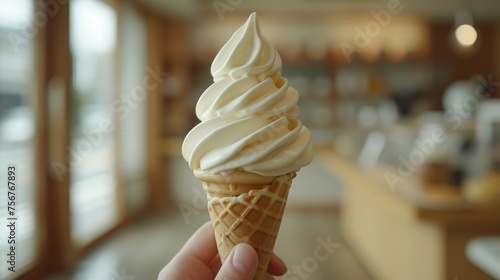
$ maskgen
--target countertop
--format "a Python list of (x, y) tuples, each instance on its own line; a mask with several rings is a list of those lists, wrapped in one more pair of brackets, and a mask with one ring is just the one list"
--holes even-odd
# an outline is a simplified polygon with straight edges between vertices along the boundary
[(481, 237), (471, 240), (468, 244), (466, 248), (466, 254), (470, 261), (490, 275), (496, 279), (500, 279), (500, 236), (494, 236), (492, 237)]

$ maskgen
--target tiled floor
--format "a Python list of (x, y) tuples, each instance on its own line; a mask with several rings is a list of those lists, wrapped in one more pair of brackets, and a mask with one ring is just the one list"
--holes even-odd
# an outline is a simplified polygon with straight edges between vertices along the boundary
[[(201, 224), (209, 219), (205, 210), (191, 216), (186, 220), (179, 212), (175, 212), (151, 215), (131, 224), (115, 235), (79, 263), (76, 268), (74, 273), (70, 275), (55, 275), (43, 280), (138, 280), (156, 279), (158, 272), (172, 257), (189, 237)], [(278, 279), (291, 280), (303, 279), (322, 280), (371, 280), (359, 264), (339, 234), (338, 223), (338, 213), (332, 212), (302, 212), (288, 209), (285, 214), (276, 246), (275, 252), (282, 257), (289, 267), (289, 273)]]

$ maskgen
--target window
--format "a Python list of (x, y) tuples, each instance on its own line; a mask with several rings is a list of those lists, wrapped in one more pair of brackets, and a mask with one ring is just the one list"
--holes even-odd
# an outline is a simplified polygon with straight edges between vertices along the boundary
[[(36, 233), (37, 223), (35, 217), (36, 204), (35, 199), (35, 142), (35, 126), (34, 97), (35, 93), (33, 72), (34, 66), (34, 34), (30, 32), (32, 27), (33, 4), (31, 0), (20, 0), (14, 1), (0, 0), (0, 159), (0, 176), (3, 188), (0, 197), (0, 219), (4, 224), (9, 217), (15, 217), (15, 245), (16, 255), (15, 274), (8, 271), (9, 265), (6, 261), (5, 252), (9, 252), (7, 242), (10, 231), (4, 230), (5, 226), (0, 232), (0, 250), (2, 254), (0, 268), (0, 279), (12, 279), (28, 267), (35, 261), (37, 255), (36, 242), (37, 238)], [(15, 166), (15, 183), (16, 187), (14, 212), (12, 216), (7, 213), (7, 193), (6, 188), (7, 166)]]
[(125, 195), (125, 205), (127, 213), (133, 213), (143, 208), (147, 202), (146, 167), (146, 104), (147, 86), (144, 81), (148, 74), (146, 70), (146, 26), (140, 13), (128, 2), (124, 2), (121, 8), (120, 21), (121, 26), (120, 41), (121, 51), (120, 94), (116, 104), (125, 109), (117, 116), (120, 122), (119, 149), (119, 155), (120, 173), (123, 180)]
[(73, 240), (82, 245), (86, 244), (115, 225), (117, 221), (117, 204), (115, 170), (115, 123), (112, 108), (113, 98), (115, 90), (115, 67), (116, 14), (113, 8), (103, 2), (95, 0), (73, 0), (70, 6), (70, 42), (73, 61), (72, 123), (70, 156), (71, 178), (70, 194), (71, 216), (71, 230)]

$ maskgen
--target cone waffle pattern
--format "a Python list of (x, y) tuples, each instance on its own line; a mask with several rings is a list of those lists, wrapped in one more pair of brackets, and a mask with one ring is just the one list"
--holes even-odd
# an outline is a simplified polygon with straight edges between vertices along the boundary
[(208, 203), (208, 208), (211, 218), (213, 227), (215, 234), (220, 257), (223, 262), (226, 259), (235, 245), (239, 243), (247, 243), (254, 247), (258, 254), (259, 258), (259, 266), (254, 280), (267, 279), (267, 269), (279, 229), (292, 179), (295, 177), (295, 173), (290, 173), (277, 178), (270, 184), (261, 189), (252, 190), (235, 197), (212, 197)]

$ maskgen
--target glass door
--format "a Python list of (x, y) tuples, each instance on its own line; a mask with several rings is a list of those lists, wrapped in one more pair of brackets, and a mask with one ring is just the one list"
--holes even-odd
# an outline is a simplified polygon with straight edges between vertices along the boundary
[(34, 45), (35, 34), (30, 32), (33, 21), (34, 8), (32, 0), (18, 0), (14, 1), (0, 0), (0, 177), (2, 189), (0, 193), (0, 221), (2, 229), (0, 231), (0, 279), (14, 279), (29, 268), (35, 261), (37, 257), (37, 229), (39, 225), (35, 217), (37, 208), (36, 197), (37, 185), (35, 160), (38, 140), (36, 136), (36, 93), (34, 73), (35, 66)]
[(71, 102), (72, 106), (71, 110), (72, 114), (70, 156), (71, 177), (70, 188), (70, 212), (72, 240), (81, 246), (86, 244), (116, 225), (117, 221), (117, 185), (115, 173), (115, 127), (114, 114), (117, 109), (113, 99), (115, 88), (115, 55), (117, 26), (117, 18), (115, 10), (105, 2), (96, 0), (72, 0), (70, 8), (70, 41), (73, 69)]

